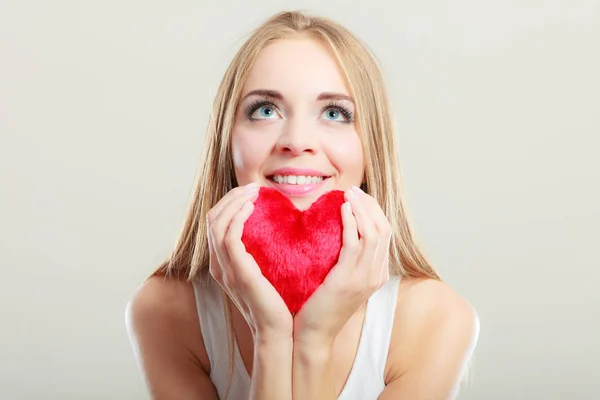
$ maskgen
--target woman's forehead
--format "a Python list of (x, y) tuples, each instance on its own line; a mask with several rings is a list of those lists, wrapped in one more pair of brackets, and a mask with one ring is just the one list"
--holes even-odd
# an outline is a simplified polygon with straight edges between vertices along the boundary
[(344, 79), (333, 55), (322, 43), (315, 39), (302, 38), (304, 39), (288, 39), (277, 41), (262, 49), (257, 57), (244, 86), (243, 95), (251, 91), (259, 89), (274, 90), (280, 92), (286, 97), (286, 93), (310, 96), (325, 92), (333, 92), (349, 95)]

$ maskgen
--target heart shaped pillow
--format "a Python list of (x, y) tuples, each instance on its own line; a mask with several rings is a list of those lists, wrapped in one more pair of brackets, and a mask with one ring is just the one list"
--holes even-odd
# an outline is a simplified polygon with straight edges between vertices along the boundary
[(247, 251), (254, 257), (262, 272), (280, 294), (292, 314), (298, 312), (307, 300), (324, 280), (328, 273), (337, 262), (342, 245), (342, 230), (341, 207), (345, 200), (343, 191), (333, 190), (321, 196), (305, 211), (298, 210), (291, 200), (274, 188), (261, 187), (252, 214), (245, 223), (242, 239)]

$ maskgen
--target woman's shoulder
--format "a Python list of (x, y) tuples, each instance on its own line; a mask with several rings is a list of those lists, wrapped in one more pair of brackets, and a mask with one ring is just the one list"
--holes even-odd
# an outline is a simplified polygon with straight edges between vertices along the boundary
[(175, 322), (180, 321), (194, 317), (196, 312), (194, 292), (191, 282), (172, 277), (154, 275), (145, 280), (139, 288), (135, 291), (128, 304), (127, 309), (128, 313), (132, 313), (132, 317), (139, 319), (150, 317), (161, 320), (164, 322)]
[(126, 308), (126, 322), (128, 331), (131, 338), (146, 344), (161, 346), (166, 344), (183, 348), (190, 354), (194, 355), (203, 367), (208, 367), (207, 359), (201, 332), (193, 285), (191, 282), (177, 278), (161, 276), (152, 276), (145, 281), (135, 292), (129, 301)]
[(414, 322), (418, 322), (423, 318), (431, 319), (432, 318), (472, 318), (476, 316), (475, 311), (471, 304), (448, 284), (440, 280), (425, 278), (415, 278), (405, 277), (401, 279), (399, 286), (396, 311), (396, 316), (405, 319), (408, 317)]
[(414, 278), (404, 277), (400, 282), (398, 290), (396, 308), (388, 358), (388, 376), (386, 381), (391, 381), (411, 370), (415, 371), (419, 368), (428, 368), (423, 366), (429, 362), (435, 363), (436, 357), (445, 357), (450, 364), (453, 360), (462, 361), (466, 355), (471, 353), (477, 340), (479, 332), (479, 320), (476, 312), (470, 303), (445, 282), (438, 280), (426, 278)]
[(145, 281), (137, 290), (127, 305), (126, 320), (129, 337), (140, 369), (152, 398), (195, 398), (218, 399), (217, 392), (209, 377), (210, 369), (202, 337), (195, 301), (194, 289), (191, 283), (181, 279), (158, 276), (153, 276)]

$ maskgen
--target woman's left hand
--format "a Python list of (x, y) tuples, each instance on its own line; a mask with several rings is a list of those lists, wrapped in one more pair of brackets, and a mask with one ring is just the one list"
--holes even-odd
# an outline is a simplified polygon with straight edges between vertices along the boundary
[(358, 188), (354, 187), (345, 192), (346, 203), (342, 206), (343, 243), (337, 264), (333, 267), (323, 282), (294, 317), (294, 341), (305, 343), (323, 343), (331, 346), (335, 338), (349, 319), (370, 296), (387, 282), (389, 277), (389, 246), (392, 233), (390, 224), (376, 200)]

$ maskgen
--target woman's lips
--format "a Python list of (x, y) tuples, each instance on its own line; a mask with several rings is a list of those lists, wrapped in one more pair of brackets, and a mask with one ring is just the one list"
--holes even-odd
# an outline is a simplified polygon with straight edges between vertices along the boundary
[(329, 179), (329, 177), (325, 178), (321, 181), (316, 183), (304, 184), (291, 184), (279, 183), (269, 178), (270, 185), (285, 195), (290, 196), (301, 196), (305, 195), (310, 194), (315, 191), (322, 187), (325, 182)]

